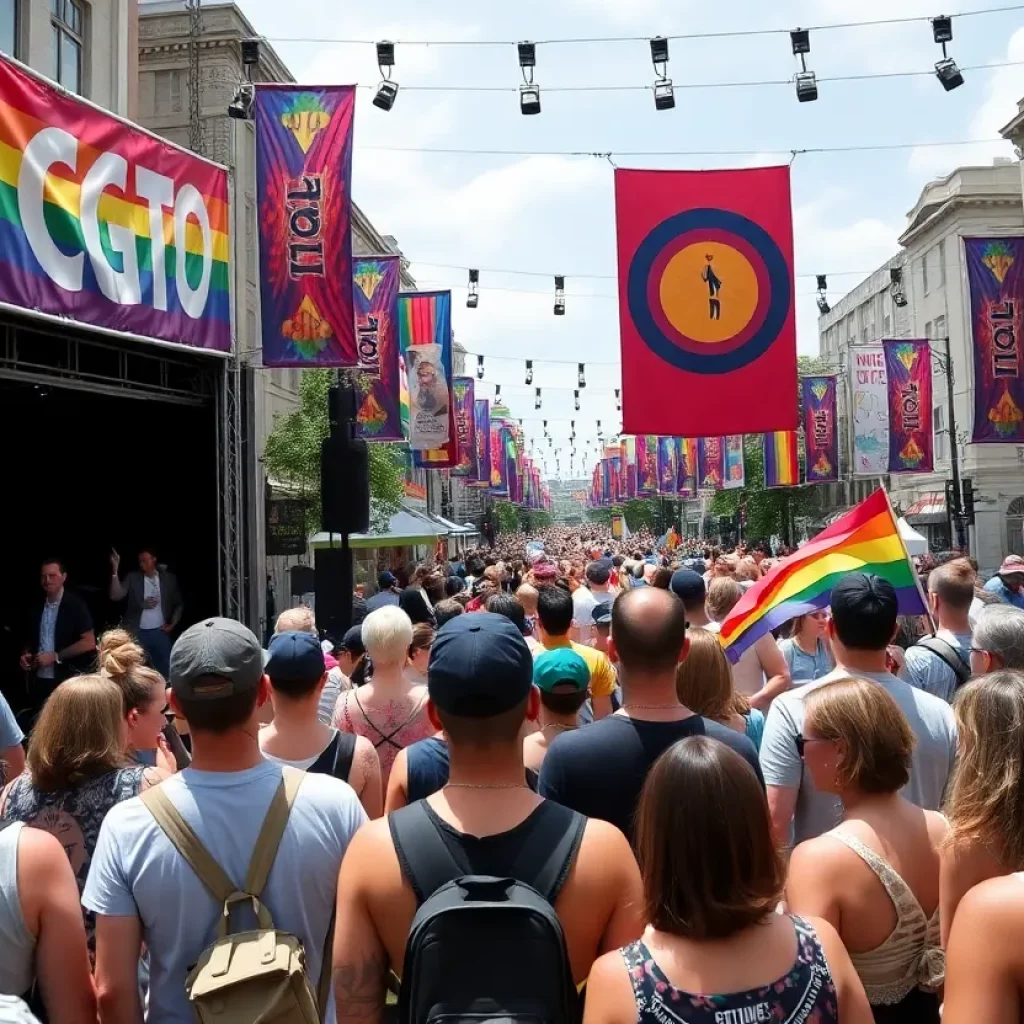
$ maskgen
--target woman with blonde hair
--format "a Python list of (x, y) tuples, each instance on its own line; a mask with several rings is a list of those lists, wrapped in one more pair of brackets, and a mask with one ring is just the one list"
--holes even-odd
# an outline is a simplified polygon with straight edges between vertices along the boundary
[(869, 680), (848, 677), (813, 689), (806, 698), (803, 732), (796, 742), (817, 790), (839, 796), (843, 806), (843, 819), (835, 829), (799, 845), (791, 856), (786, 900), (791, 913), (821, 916), (836, 928), (864, 985), (877, 1024), (937, 1024), (944, 965), (939, 932), (939, 856), (948, 829), (942, 815), (912, 805), (900, 792), (909, 780), (915, 737), (903, 712), (887, 690)]
[(820, 610), (798, 616), (791, 620), (789, 636), (778, 643), (789, 670), (793, 684), (810, 682), (825, 677), (836, 667), (827, 638), (828, 611)]
[[(0, 820), (21, 821), (51, 833), (62, 843), (82, 892), (103, 819), (112, 806), (134, 796), (162, 779), (155, 769), (131, 764), (125, 752), (127, 726), (121, 689), (105, 675), (75, 676), (61, 684), (46, 701), (34, 728), (28, 754), (26, 772), (7, 786), (0, 798)], [(90, 952), (95, 948), (95, 917), (85, 911), (85, 923)]]
[(736, 692), (733, 685), (732, 669), (717, 636), (705, 629), (696, 628), (688, 631), (689, 647), (686, 657), (676, 670), (676, 687), (680, 702), (695, 713), (718, 722), (746, 735), (759, 750), (764, 728), (764, 715), (750, 704), (745, 696)]

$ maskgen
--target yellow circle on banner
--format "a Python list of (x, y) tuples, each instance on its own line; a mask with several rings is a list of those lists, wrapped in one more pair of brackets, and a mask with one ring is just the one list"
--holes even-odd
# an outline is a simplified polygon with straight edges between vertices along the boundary
[(747, 257), (731, 245), (709, 241), (690, 245), (680, 251), (667, 263), (659, 285), (659, 297), (665, 317), (680, 333), (696, 342), (714, 344), (730, 340), (746, 327), (757, 309), (759, 292), (756, 274)]

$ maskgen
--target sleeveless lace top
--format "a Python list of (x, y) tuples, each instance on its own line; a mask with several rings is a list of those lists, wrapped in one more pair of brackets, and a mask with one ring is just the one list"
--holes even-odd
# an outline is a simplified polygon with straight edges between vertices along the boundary
[(945, 969), (945, 954), (940, 945), (939, 911), (937, 907), (930, 920), (926, 917), (918, 901), (903, 879), (880, 855), (853, 836), (837, 829), (825, 834), (844, 844), (862, 859), (882, 883), (895, 908), (897, 916), (896, 927), (885, 941), (873, 950), (849, 955), (864, 985), (871, 1005), (897, 1004), (916, 988), (935, 990), (943, 984)]
[(820, 943), (813, 928), (795, 915), (792, 920), (797, 936), (797, 959), (788, 973), (769, 985), (743, 992), (724, 994), (691, 994), (670, 984), (643, 942), (639, 941), (621, 950), (631, 981), (637, 1008), (637, 1024), (754, 1024), (758, 1022), (813, 1022), (817, 1024), (837, 1024), (839, 1017), (837, 995)]

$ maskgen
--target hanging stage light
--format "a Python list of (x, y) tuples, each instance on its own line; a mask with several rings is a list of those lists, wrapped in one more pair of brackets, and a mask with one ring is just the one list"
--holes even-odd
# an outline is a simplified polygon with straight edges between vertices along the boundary
[(576, 411), (580, 411), (579, 393), (578, 389), (574, 391), (575, 409)]
[(389, 41), (381, 41), (376, 44), (378, 66), (383, 80), (378, 84), (373, 101), (373, 105), (385, 111), (390, 111), (397, 97), (399, 87), (397, 82), (392, 81), (391, 76), (395, 61), (395, 50), (394, 43)]
[(469, 269), (469, 277), (467, 303), (467, 307), (473, 309), (478, 308), (479, 296), (478, 292), (479, 276), (479, 270), (475, 269)]
[(535, 410), (540, 410), (542, 406), (541, 388), (537, 387), (535, 395)]
[(560, 275), (555, 275), (555, 292), (554, 315), (565, 315), (565, 295), (564, 291), (565, 285), (565, 277)]
[(818, 290), (823, 292), (827, 290), (827, 276), (820, 274), (816, 276), (816, 285)]
[(802, 56), (810, 53), (809, 31), (804, 29), (798, 28), (790, 32), (792, 48), (792, 51), (795, 56)]
[(949, 42), (953, 39), (952, 19), (947, 16), (937, 16), (932, 21), (934, 42), (941, 45)]
[(495, 400), (498, 400), (500, 398), (501, 388), (501, 384), (495, 384)]
[(936, 75), (945, 91), (949, 92), (964, 84), (964, 77), (954, 60), (947, 55), (947, 43), (951, 42), (953, 37), (952, 19), (947, 16), (940, 16), (932, 19), (933, 35), (934, 41), (942, 47), (943, 58), (935, 64)]
[(527, 41), (518, 43), (518, 59), (524, 83), (519, 87), (520, 110), (523, 115), (535, 115), (541, 113), (540, 87), (534, 83), (534, 69), (536, 65), (536, 48), (534, 43)]
[(228, 116), (234, 119), (245, 120), (251, 119), (255, 95), (254, 85), (247, 82), (240, 85), (227, 109)]
[(816, 275), (818, 294), (816, 299), (820, 315), (824, 316), (830, 312), (831, 308), (827, 300), (827, 275)]
[(573, 419), (574, 420), (570, 420), (571, 428), (574, 432), (575, 428), (575, 420)]
[(617, 411), (621, 412), (622, 407), (621, 404), (621, 391), (617, 388), (615, 392), (616, 405)]
[(893, 266), (890, 270), (890, 276), (891, 284), (890, 289), (894, 304), (898, 307), (902, 308), (908, 306), (908, 301), (904, 290), (902, 268)]
[(477, 373), (476, 371), (477, 378), (482, 380), (484, 376), (484, 355), (478, 355), (477, 358)]
[(519, 65), (523, 72), (525, 81), (528, 72), (532, 80), (532, 70), (536, 65), (536, 48), (534, 43), (529, 41), (522, 41), (517, 44)]
[(811, 50), (808, 30), (798, 28), (790, 32), (792, 51), (795, 56), (799, 57), (801, 69), (794, 77), (798, 102), (810, 102), (818, 100), (818, 90), (815, 72), (807, 70), (806, 57)]
[(656, 75), (653, 91), (656, 110), (667, 110), (675, 107), (674, 91), (671, 80), (667, 76), (667, 65), (669, 58), (669, 49), (668, 40), (662, 37), (655, 37), (650, 40), (651, 57)]
[(582, 389), (586, 387), (585, 372), (585, 363), (578, 363), (578, 387)]
[(528, 386), (532, 384), (533, 380), (533, 360), (526, 360), (526, 367), (525, 384)]

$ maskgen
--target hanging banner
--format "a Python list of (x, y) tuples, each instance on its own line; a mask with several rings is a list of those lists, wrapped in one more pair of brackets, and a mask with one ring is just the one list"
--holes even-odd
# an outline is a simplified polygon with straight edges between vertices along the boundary
[(837, 379), (833, 376), (802, 377), (801, 384), (802, 413), (805, 442), (805, 482), (810, 483), (829, 483), (838, 481), (839, 446), (837, 420)]
[(85, 103), (0, 57), (0, 304), (75, 322), (85, 328), (156, 340), (167, 344), (224, 353), (231, 351), (228, 171)]
[(798, 441), (795, 430), (764, 433), (762, 440), (765, 487), (769, 488), (795, 486), (799, 484)]
[(601, 467), (601, 504), (604, 506), (609, 506), (613, 503), (611, 459), (602, 459), (600, 463)]
[(353, 265), (351, 249), (351, 168), (355, 86), (317, 87), (259, 83), (255, 91), (256, 167), (263, 364), (269, 367), (350, 367), (358, 365), (353, 296)]
[(490, 427), (489, 404), (488, 399), (474, 399), (474, 443), (475, 453), (473, 479), (473, 486), (489, 486), (491, 474), (490, 451)]
[(640, 435), (636, 438), (637, 454), (637, 494), (642, 497), (656, 494), (658, 487), (657, 456), (657, 436)]
[(399, 257), (395, 256), (358, 257), (354, 263), (354, 300), (356, 323), (358, 368), (356, 382), (359, 405), (356, 418), (356, 436), (369, 441), (403, 441), (400, 407), (398, 324), (397, 304), (400, 275)]
[(474, 379), (470, 377), (456, 377), (453, 381), (455, 435), (456, 443), (456, 457), (452, 472), (452, 476), (472, 477), (475, 467), (475, 408)]
[(660, 436), (656, 439), (658, 443), (657, 452), (658, 495), (675, 496), (677, 492), (678, 476), (675, 439), (672, 437)]
[(409, 443), (412, 451), (426, 451), (444, 447), (453, 435), (449, 382), (452, 376), (451, 327), (451, 297), (449, 291), (401, 293), (398, 300), (399, 343), (405, 365), (409, 402)]
[(695, 498), (698, 489), (697, 478), (697, 442), (695, 438), (677, 438), (679, 448), (678, 465), (679, 482), (678, 493), (681, 498)]
[(788, 166), (718, 171), (615, 170), (622, 370), (623, 429), (629, 433), (706, 436), (797, 428), (797, 411), (790, 397), (797, 378), (793, 274), (793, 236)]
[(889, 432), (889, 414), (887, 381), (884, 352), (880, 345), (854, 347), (850, 348), (850, 365), (851, 399), (853, 411), (853, 446), (852, 471), (855, 476), (878, 477), (888, 473)]
[(1024, 237), (1010, 237), (997, 239), (964, 239), (971, 303), (971, 323), (974, 347), (974, 408), (973, 443), (1005, 443), (1024, 444), (1024, 321)]
[(489, 421), (490, 455), (490, 493), (497, 497), (507, 496), (508, 492), (507, 477), (507, 472), (502, 441), (502, 429), (504, 425), (504, 419), (497, 417), (492, 413)]
[(883, 340), (888, 388), (889, 432), (889, 458), (888, 471), (893, 472), (933, 472), (932, 384), (931, 353), (928, 339), (908, 341)]
[(699, 488), (709, 490), (723, 488), (725, 476), (725, 451), (722, 437), (702, 437), (697, 440), (697, 471)]
[(612, 489), (612, 499), (614, 504), (618, 504), (624, 500), (624, 494), (621, 488), (621, 455), (614, 455), (609, 458)]
[(745, 487), (744, 435), (728, 435), (724, 438), (725, 452), (725, 473), (723, 485), (725, 489), (737, 489)]
[(514, 503), (522, 502), (521, 481), (518, 462), (515, 430), (510, 423), (502, 426), (501, 435), (501, 445), (506, 468), (506, 476), (509, 500)]

